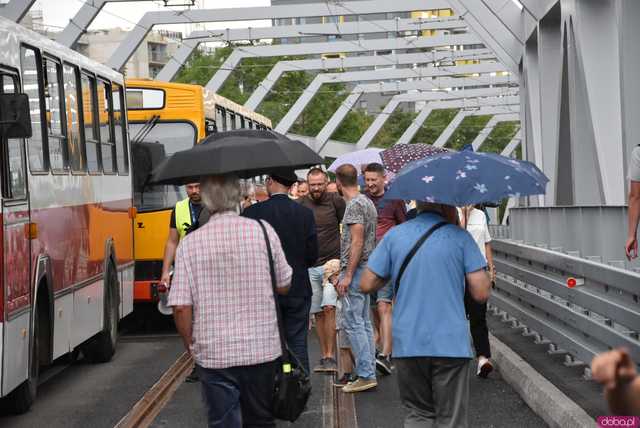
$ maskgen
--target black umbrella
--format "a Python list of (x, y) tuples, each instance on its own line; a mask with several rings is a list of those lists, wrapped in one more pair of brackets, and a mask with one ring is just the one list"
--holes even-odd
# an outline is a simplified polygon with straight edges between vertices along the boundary
[(323, 163), (323, 159), (317, 153), (300, 141), (292, 140), (276, 132), (269, 130), (237, 130), (213, 134), (209, 136), (199, 144), (190, 149), (175, 153), (156, 168), (153, 173), (152, 182), (159, 184), (183, 184), (198, 181), (201, 176), (235, 173), (241, 178), (249, 178), (269, 173), (275, 168), (287, 167), (296, 169), (309, 167)]

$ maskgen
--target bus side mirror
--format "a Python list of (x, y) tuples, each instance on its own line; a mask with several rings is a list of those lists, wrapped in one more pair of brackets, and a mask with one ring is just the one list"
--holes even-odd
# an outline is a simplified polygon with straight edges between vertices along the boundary
[(2, 93), (0, 96), (0, 135), (5, 138), (30, 138), (32, 134), (29, 100), (28, 95), (24, 94), (8, 93)]

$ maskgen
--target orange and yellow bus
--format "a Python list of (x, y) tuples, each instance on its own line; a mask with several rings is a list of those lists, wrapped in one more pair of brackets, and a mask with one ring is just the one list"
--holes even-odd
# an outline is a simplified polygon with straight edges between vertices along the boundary
[(161, 274), (164, 248), (168, 235), (171, 211), (176, 202), (186, 197), (182, 187), (167, 185), (150, 185), (148, 181), (152, 170), (165, 158), (178, 151), (188, 149), (211, 133), (237, 129), (271, 129), (271, 120), (198, 85), (162, 82), (150, 80), (127, 80), (126, 87), (129, 127), (131, 142), (134, 177), (134, 202), (138, 213), (134, 225), (135, 245), (135, 279), (134, 296), (135, 302), (154, 302), (158, 300), (158, 293), (164, 291), (158, 284)]

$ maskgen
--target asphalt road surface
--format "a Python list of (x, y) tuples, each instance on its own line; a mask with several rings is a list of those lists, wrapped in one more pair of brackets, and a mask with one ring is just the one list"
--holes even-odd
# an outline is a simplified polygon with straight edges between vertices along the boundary
[[(180, 339), (171, 328), (169, 320), (159, 318), (154, 329), (143, 334), (137, 330), (122, 335), (115, 355), (111, 362), (100, 364), (87, 364), (81, 360), (71, 364), (59, 362), (44, 373), (42, 377), (47, 378), (39, 387), (37, 399), (30, 411), (22, 415), (10, 415), (0, 408), (0, 428), (112, 428), (175, 361), (184, 350)], [(135, 315), (124, 323), (125, 330), (139, 323)]]

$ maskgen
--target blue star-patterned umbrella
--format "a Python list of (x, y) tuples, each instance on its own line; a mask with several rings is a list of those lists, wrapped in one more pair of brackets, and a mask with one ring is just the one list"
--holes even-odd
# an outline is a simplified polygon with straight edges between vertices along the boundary
[(426, 144), (417, 143), (415, 144), (397, 144), (390, 148), (379, 153), (386, 170), (397, 174), (403, 167), (412, 162), (418, 160), (448, 151), (445, 149)]
[(463, 151), (456, 153), (444, 153), (413, 162), (401, 170), (385, 194), (387, 199), (399, 199), (441, 203), (456, 206), (460, 206), (497, 201), (504, 198), (543, 194), (549, 179), (532, 163), (489, 153), (477, 153), (469, 151)]

